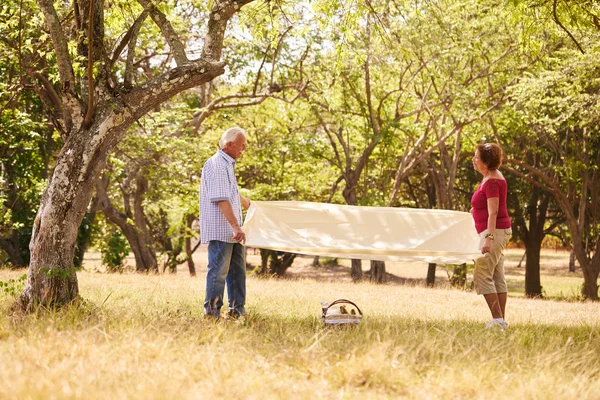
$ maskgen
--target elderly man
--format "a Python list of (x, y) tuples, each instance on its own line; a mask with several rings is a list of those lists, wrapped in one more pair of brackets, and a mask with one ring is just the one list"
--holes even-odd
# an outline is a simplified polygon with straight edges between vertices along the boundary
[(223, 302), (225, 283), (227, 287), (229, 311), (228, 315), (233, 319), (245, 314), (246, 276), (245, 249), (242, 244), (245, 240), (245, 233), (241, 230), (242, 220), (241, 206), (248, 210), (251, 201), (240, 195), (234, 170), (236, 160), (240, 159), (246, 149), (246, 138), (245, 131), (237, 126), (226, 130), (219, 142), (219, 149), (203, 166), (200, 190), (200, 227), (202, 243), (208, 243), (208, 270), (206, 284), (206, 295), (204, 305), (205, 314), (210, 317), (219, 318)]

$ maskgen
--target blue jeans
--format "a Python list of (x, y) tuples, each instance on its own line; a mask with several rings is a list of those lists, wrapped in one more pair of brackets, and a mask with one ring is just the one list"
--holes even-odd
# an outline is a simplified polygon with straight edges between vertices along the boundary
[(224, 291), (225, 285), (227, 286), (229, 312), (241, 315), (245, 313), (246, 281), (246, 273), (245, 248), (239, 243), (230, 243), (214, 240), (209, 242), (208, 249), (208, 270), (206, 284), (206, 295), (204, 305), (205, 314), (219, 318), (221, 308), (223, 305)]

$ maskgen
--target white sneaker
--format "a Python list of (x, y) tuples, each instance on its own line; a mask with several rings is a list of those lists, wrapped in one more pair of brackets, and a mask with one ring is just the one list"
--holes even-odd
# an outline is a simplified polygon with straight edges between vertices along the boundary
[(485, 328), (487, 330), (492, 329), (496, 326), (500, 327), (501, 330), (503, 330), (508, 327), (508, 324), (505, 322), (500, 322), (494, 319), (492, 319), (492, 320), (488, 322)]

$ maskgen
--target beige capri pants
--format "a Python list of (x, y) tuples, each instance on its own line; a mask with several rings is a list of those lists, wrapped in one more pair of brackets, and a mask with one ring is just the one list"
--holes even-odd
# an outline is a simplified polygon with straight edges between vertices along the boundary
[[(504, 265), (505, 257), (503, 253), (512, 234), (512, 230), (510, 229), (496, 229), (494, 233), (495, 238), (492, 242), (492, 246), (490, 252), (475, 259), (474, 281), (477, 294), (507, 293), (507, 288), (504, 271)], [(479, 249), (481, 249), (485, 241), (485, 235), (489, 232), (485, 230), (479, 234), (480, 238)]]

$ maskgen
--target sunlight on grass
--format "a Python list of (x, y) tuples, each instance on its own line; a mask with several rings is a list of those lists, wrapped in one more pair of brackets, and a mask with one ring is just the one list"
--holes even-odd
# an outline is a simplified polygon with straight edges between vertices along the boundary
[[(10, 297), (0, 297), (0, 382), (0, 398), (142, 398), (146, 399), (183, 398), (289, 399), (390, 398), (486, 398), (596, 398), (600, 385), (600, 315), (597, 304), (532, 300), (510, 297), (507, 312), (511, 326), (506, 332), (483, 330), (489, 317), (482, 299), (472, 292), (418, 287), (324, 282), (248, 278), (248, 317), (243, 323), (225, 322), (214, 323), (201, 317), (204, 279), (192, 279), (185, 275), (143, 276), (131, 274), (113, 275), (84, 272), (79, 274), (81, 296), (85, 299), (79, 306), (54, 312), (9, 316)], [(345, 297), (358, 304), (365, 316), (360, 325), (350, 328), (326, 328), (320, 323), (320, 301), (330, 301)], [(0, 270), (0, 281), (19, 274)]]

